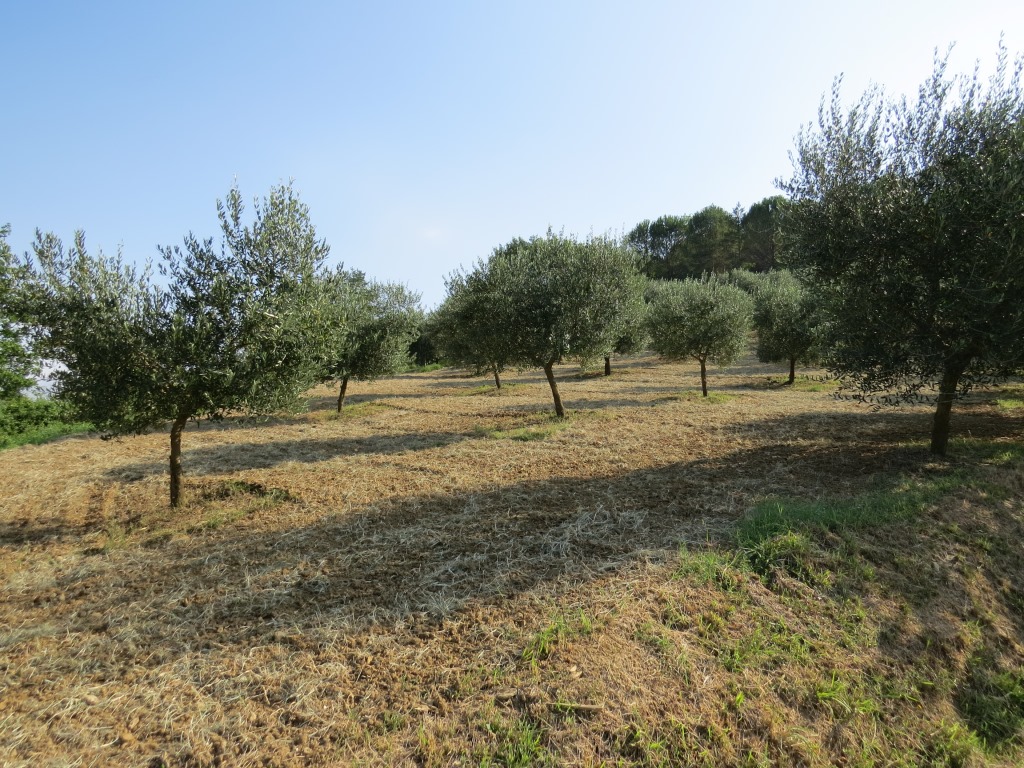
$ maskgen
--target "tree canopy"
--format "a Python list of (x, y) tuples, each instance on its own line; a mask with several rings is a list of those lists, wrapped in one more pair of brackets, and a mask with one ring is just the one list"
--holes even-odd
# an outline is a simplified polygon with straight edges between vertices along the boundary
[(728, 365), (738, 357), (745, 347), (753, 310), (753, 301), (745, 291), (713, 275), (702, 278), (658, 283), (652, 292), (648, 320), (652, 349), (667, 359), (694, 359), (700, 363), (702, 394), (707, 397), (706, 364)]
[(56, 236), (37, 234), (29, 285), (33, 316), (45, 357), (62, 363), (54, 373), (56, 395), (107, 436), (143, 433), (171, 420), (170, 503), (177, 506), (181, 493), (180, 441), (182, 431), (189, 418), (220, 418), (230, 412), (269, 413), (288, 406), (316, 380), (324, 353), (326, 302), (317, 273), (328, 253), (328, 245), (318, 238), (305, 207), (290, 186), (278, 186), (256, 204), (252, 223), (243, 223), (244, 204), (237, 187), (217, 206), (222, 236), (220, 247), (189, 234), (183, 246), (161, 249), (165, 285), (156, 283), (148, 269), (140, 272), (121, 258), (88, 254), (82, 232), (67, 250)]
[(636, 257), (612, 239), (592, 237), (582, 242), (549, 232), (546, 236), (514, 241), (495, 250), (484, 266), (489, 280), (500, 289), (502, 311), (508, 311), (509, 321), (500, 331), (512, 352), (510, 360), (518, 367), (543, 367), (552, 393), (556, 415), (565, 416), (553, 371), (553, 365), (569, 357), (586, 363), (608, 355), (625, 333), (626, 325), (643, 299), (645, 279), (638, 270)]
[(757, 346), (758, 359), (762, 362), (787, 362), (789, 369), (788, 383), (793, 384), (795, 380), (795, 369), (797, 362), (809, 364), (816, 359), (818, 334), (818, 313), (813, 294), (787, 270), (766, 273), (752, 291), (755, 305), (754, 322), (758, 337)]
[(752, 205), (740, 218), (740, 256), (743, 266), (756, 272), (768, 272), (777, 266), (781, 209), (786, 199), (780, 195), (768, 197)]
[(363, 273), (339, 270), (328, 279), (333, 318), (330, 323), (333, 334), (324, 373), (328, 379), (340, 382), (337, 410), (341, 411), (350, 379), (369, 381), (396, 373), (408, 363), (410, 345), (419, 336), (422, 314), (419, 305), (419, 296), (400, 284), (367, 281)]
[[(446, 281), (447, 297), (438, 309), (434, 320), (435, 338), (442, 358), (450, 364), (467, 368), (477, 373), (491, 372), (497, 388), (501, 388), (501, 374), (507, 367), (516, 363), (517, 352), (515, 335), (508, 331), (517, 320), (515, 313), (516, 308), (509, 289), (511, 272), (493, 268), (490, 261), (479, 261), (472, 270), (453, 273)], [(526, 240), (516, 239), (496, 250), (494, 259), (495, 264), (503, 257), (498, 253), (527, 246)]]
[(757, 202), (745, 212), (740, 205), (730, 212), (717, 205), (710, 205), (691, 215), (681, 216), (663, 216), (655, 220), (643, 220), (626, 235), (623, 243), (642, 258), (641, 269), (650, 277), (656, 279), (682, 279), (741, 268), (762, 272), (775, 268), (778, 246), (780, 205), (785, 198), (774, 195)]
[(829, 103), (823, 103), (816, 124), (797, 135), (794, 176), (781, 185), (791, 198), (783, 217), (791, 264), (802, 272), (820, 298), (825, 317), (827, 365), (864, 392), (911, 400), (934, 388), (938, 391), (931, 443), (933, 453), (946, 453), (952, 402), (977, 383), (992, 381), (1024, 368), (1024, 146), (1024, 100), (1021, 89), (1021, 60), (1013, 66), (1005, 49), (1000, 48), (996, 72), (987, 84), (975, 75), (947, 78), (946, 59), (937, 56), (934, 71), (914, 99), (890, 100), (878, 89), (867, 91), (853, 107), (844, 107), (837, 80)]
[(661, 279), (679, 278), (684, 276), (685, 265), (679, 263), (680, 254), (678, 247), (684, 241), (689, 220), (689, 216), (663, 216), (653, 221), (645, 220), (636, 225), (624, 238), (624, 244), (640, 255), (643, 270), (652, 278)]
[(16, 262), (7, 240), (10, 233), (10, 226), (0, 226), (0, 401), (11, 399), (35, 383), (35, 376), (38, 372), (38, 364), (28, 347), (28, 337), (24, 325), (20, 322), (22, 311), (17, 305), (17, 283), (23, 276), (23, 270)]

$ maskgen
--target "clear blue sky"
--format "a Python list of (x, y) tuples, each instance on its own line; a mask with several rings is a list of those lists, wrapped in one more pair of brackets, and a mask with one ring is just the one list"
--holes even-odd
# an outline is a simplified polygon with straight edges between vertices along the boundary
[(951, 70), (991, 69), (1001, 31), (1011, 52), (1024, 51), (1024, 3), (1017, 1), (843, 2), (441, 2), (65, 2), (7, 0), (0, 11), (3, 118), (0, 122), (0, 222), (12, 224), (11, 247), (23, 253), (37, 227), (68, 239), (82, 228), (90, 245), (141, 262), (157, 256), (156, 246), (179, 244), (188, 230), (205, 237), (216, 233), (215, 203), (236, 181), (247, 200), (263, 194), (275, 183), (293, 179), (335, 261), (422, 292), (427, 307), (444, 298), (443, 276), (514, 237), (541, 234), (550, 226), (577, 234), (629, 231), (641, 219), (693, 212), (713, 202), (729, 209), (775, 194), (774, 179), (790, 173), (788, 154), (799, 126), (814, 119), (820, 98), (840, 72), (851, 100), (874, 81), (893, 93), (912, 92), (931, 70), (933, 51), (956, 41)]

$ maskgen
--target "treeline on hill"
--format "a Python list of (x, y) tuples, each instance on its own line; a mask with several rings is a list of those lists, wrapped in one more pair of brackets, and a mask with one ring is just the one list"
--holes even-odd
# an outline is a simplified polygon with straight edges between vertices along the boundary
[(654, 279), (681, 279), (737, 269), (766, 272), (778, 267), (781, 214), (786, 199), (781, 196), (772, 196), (754, 204), (746, 212), (738, 204), (731, 213), (716, 205), (711, 205), (691, 215), (666, 215), (654, 220), (643, 220), (625, 236), (625, 245), (640, 255), (642, 272)]
[(737, 357), (755, 325), (760, 360), (786, 362), (792, 383), (796, 364), (818, 359), (863, 396), (895, 402), (936, 396), (931, 451), (945, 454), (953, 402), (976, 385), (995, 382), (1024, 372), (1024, 103), (1019, 74), (1002, 49), (996, 74), (987, 85), (974, 78), (947, 79), (942, 59), (914, 101), (891, 102), (873, 90), (847, 111), (837, 89), (816, 125), (798, 134), (794, 177), (781, 185), (788, 197), (769, 198), (742, 212), (710, 207), (691, 216), (643, 222), (622, 240), (594, 236), (582, 241), (559, 233), (512, 241), (448, 280), (446, 301), (425, 320), (416, 296), (401, 286), (374, 283), (361, 274), (324, 268), (328, 251), (291, 186), (276, 187), (256, 207), (249, 223), (237, 188), (219, 205), (221, 243), (186, 236), (183, 246), (161, 249), (162, 284), (117, 257), (88, 253), (81, 233), (67, 249), (54, 235), (38, 235), (30, 259), (15, 265), (3, 229), (0, 292), (1, 415), (52, 407), (28, 404), (22, 393), (42, 360), (56, 361), (54, 394), (65, 418), (83, 420), (107, 436), (141, 433), (170, 423), (170, 500), (181, 501), (181, 432), (189, 419), (272, 413), (293, 406), (313, 384), (338, 380), (340, 411), (349, 383), (387, 375), (407, 365), (411, 349), (423, 363), (435, 353), (452, 364), (493, 375), (497, 387), (506, 368), (544, 370), (558, 417), (565, 414), (552, 366), (563, 361), (594, 362), (641, 349), (699, 363), (706, 396), (706, 363), (727, 364)]

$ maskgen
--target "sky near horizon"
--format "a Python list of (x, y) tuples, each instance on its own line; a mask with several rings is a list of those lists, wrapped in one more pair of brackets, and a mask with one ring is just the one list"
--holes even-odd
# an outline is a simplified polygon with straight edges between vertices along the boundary
[(515, 237), (543, 234), (548, 227), (574, 234), (623, 233), (645, 218), (692, 213), (710, 204), (747, 207), (776, 191), (774, 181), (791, 173), (790, 153), (799, 127), (815, 120), (820, 99), (842, 73), (844, 95), (852, 101), (874, 82), (891, 94), (913, 93), (932, 69), (934, 53), (954, 43), (950, 72), (992, 71), (1001, 34), (1012, 56), (1024, 51), (1024, 4), (1018, 0), (809, 2), (483, 2), (92, 2), (7, 0), (1, 10), (4, 119), (0, 123), (0, 221), (13, 227), (8, 242), (19, 255), (29, 249), (36, 227), (68, 240), (81, 228), (91, 250), (122, 251), (130, 261), (157, 260), (157, 245), (180, 245), (184, 235), (217, 236), (216, 203), (236, 182), (246, 200), (265, 195), (274, 184), (293, 180), (320, 235), (331, 245), (331, 261), (420, 291), (426, 308), (444, 299), (444, 276)]

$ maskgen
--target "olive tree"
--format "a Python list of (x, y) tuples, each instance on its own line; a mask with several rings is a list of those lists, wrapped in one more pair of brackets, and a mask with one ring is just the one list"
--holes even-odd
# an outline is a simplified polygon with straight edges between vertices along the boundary
[(170, 421), (170, 504), (177, 507), (181, 500), (181, 435), (189, 419), (204, 417), (219, 419), (229, 413), (266, 414), (290, 406), (316, 379), (324, 353), (326, 299), (317, 273), (329, 249), (317, 236), (306, 209), (290, 186), (278, 186), (256, 204), (252, 223), (243, 223), (244, 205), (236, 187), (218, 205), (222, 243), (186, 236), (184, 246), (161, 249), (163, 284), (154, 281), (149, 269), (138, 270), (118, 256), (89, 255), (81, 232), (67, 250), (56, 236), (37, 234), (27, 289), (44, 356), (61, 364), (54, 373), (56, 396), (107, 437), (144, 433)]
[(614, 344), (604, 357), (604, 376), (610, 376), (612, 372), (611, 363), (612, 355), (628, 355), (642, 352), (647, 346), (649, 339), (647, 332), (647, 305), (642, 292), (629, 293), (628, 301), (623, 302), (618, 318), (619, 330), (615, 337)]
[(16, 263), (13, 253), (7, 241), (10, 231), (10, 226), (0, 226), (0, 401), (16, 398), (22, 391), (33, 385), (39, 367), (37, 361), (28, 348), (28, 339), (25, 325), (21, 321), (22, 312), (19, 307), (17, 286), (24, 277), (22, 267)]
[(816, 358), (817, 326), (817, 313), (813, 294), (789, 272), (784, 270), (765, 274), (752, 291), (754, 302), (754, 324), (758, 334), (757, 349), (758, 359), (762, 362), (787, 362), (789, 367), (788, 385), (795, 383), (795, 370), (797, 362), (810, 365)]
[(735, 361), (745, 348), (753, 311), (753, 301), (745, 291), (714, 276), (706, 276), (702, 278), (660, 283), (652, 291), (648, 320), (652, 349), (667, 359), (693, 359), (700, 363), (702, 394), (707, 397), (706, 364), (727, 365)]
[(400, 284), (367, 281), (361, 272), (347, 273), (340, 269), (328, 281), (334, 319), (331, 323), (334, 333), (324, 370), (325, 378), (340, 382), (337, 411), (342, 411), (350, 379), (369, 381), (396, 373), (408, 364), (410, 357), (409, 348), (420, 332), (422, 313), (419, 307), (419, 296)]
[(941, 455), (947, 451), (952, 403), (977, 383), (994, 381), (1024, 368), (1024, 145), (1024, 96), (1021, 89), (1021, 61), (1012, 64), (1001, 46), (994, 76), (986, 83), (977, 75), (952, 78), (946, 76), (946, 59), (936, 56), (935, 70), (913, 99), (891, 100), (878, 90), (867, 91), (854, 106), (844, 107), (837, 80), (830, 103), (823, 102), (816, 124), (797, 134), (793, 177), (780, 186), (792, 198), (782, 217), (791, 264), (803, 270), (820, 299), (824, 315), (828, 367), (865, 393), (910, 400), (937, 389), (930, 450)]
[[(493, 375), (496, 388), (501, 389), (501, 373), (516, 361), (515, 337), (507, 331), (515, 321), (513, 304), (505, 285), (499, 282), (500, 271), (491, 271), (488, 262), (479, 262), (471, 271), (454, 273), (446, 280), (447, 296), (434, 317), (435, 339), (441, 357), (450, 364), (470, 369), (477, 373), (489, 372)], [(515, 248), (526, 241), (516, 240), (502, 248)]]
[(584, 361), (599, 359), (612, 349), (622, 333), (625, 311), (642, 300), (645, 280), (638, 270), (636, 257), (614, 241), (604, 237), (592, 237), (582, 243), (550, 232), (545, 237), (515, 242), (494, 252), (486, 265), (508, 303), (513, 321), (502, 330), (514, 351), (514, 362), (521, 367), (542, 367), (551, 390), (556, 414), (561, 418), (565, 415), (553, 370), (555, 364), (569, 357)]

